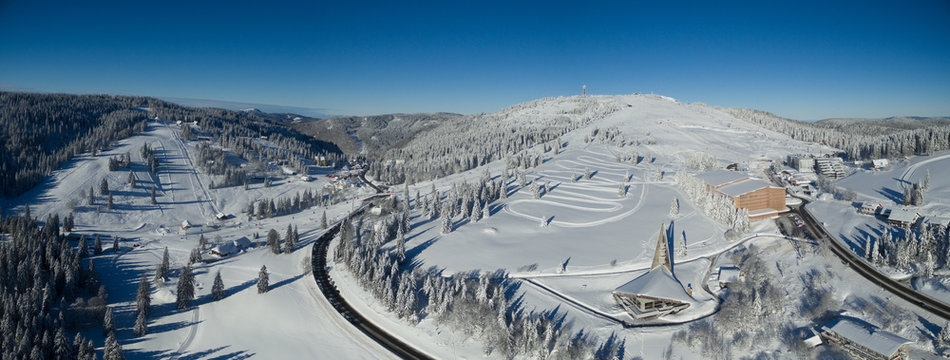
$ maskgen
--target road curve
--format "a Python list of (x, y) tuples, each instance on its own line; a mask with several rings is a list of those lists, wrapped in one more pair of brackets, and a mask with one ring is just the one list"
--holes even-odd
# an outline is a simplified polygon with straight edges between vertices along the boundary
[[(313, 275), (318, 287), (323, 295), (336, 311), (354, 326), (359, 329), (365, 334), (395, 354), (406, 359), (432, 359), (431, 357), (388, 333), (369, 321), (353, 308), (342, 296), (329, 276), (326, 259), (330, 242), (339, 230), (342, 223), (337, 223), (319, 238), (315, 242), (313, 247), (312, 262)], [(352, 214), (355, 215), (363, 211), (362, 209)]]
[[(314, 279), (324, 297), (341, 316), (372, 339), (398, 356), (405, 359), (432, 359), (432, 357), (393, 336), (369, 321), (351, 306), (342, 296), (329, 275), (327, 268), (327, 259), (330, 242), (339, 230), (343, 221), (334, 225), (314, 242), (311, 259)], [(382, 194), (386, 189), (375, 185), (365, 179), (364, 173), (360, 173), (359, 177), (362, 181), (376, 190), (378, 194), (364, 199), (364, 203), (375, 198), (389, 196)], [(352, 213), (347, 217), (351, 217), (361, 214), (365, 209), (365, 205)]]
[(850, 268), (870, 281), (893, 294), (911, 303), (946, 320), (950, 320), (950, 305), (919, 292), (910, 287), (888, 277), (880, 272), (852, 251), (846, 248), (823, 227), (804, 207), (809, 201), (802, 198), (803, 204), (796, 208), (790, 207), (792, 211), (801, 216), (809, 230), (819, 242), (824, 244)]

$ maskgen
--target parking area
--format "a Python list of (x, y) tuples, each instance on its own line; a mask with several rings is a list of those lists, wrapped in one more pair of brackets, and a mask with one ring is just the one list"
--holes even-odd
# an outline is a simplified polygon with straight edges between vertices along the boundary
[(804, 228), (804, 222), (796, 213), (788, 212), (775, 219), (778, 227), (783, 234), (784, 235), (799, 238), (810, 238)]

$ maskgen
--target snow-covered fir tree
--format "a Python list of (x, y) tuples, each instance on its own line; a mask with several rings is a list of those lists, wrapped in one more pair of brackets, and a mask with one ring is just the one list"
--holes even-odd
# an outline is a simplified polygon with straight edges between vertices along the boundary
[(280, 254), (280, 237), (276, 230), (270, 229), (267, 235), (267, 243), (271, 250), (273, 254)]
[(94, 254), (97, 255), (101, 254), (103, 251), (102, 243), (101, 239), (101, 235), (97, 234), (94, 241)]
[(216, 301), (223, 299), (225, 296), (225, 290), (222, 278), (221, 278), (220, 270), (216, 272), (211, 291), (212, 299)]
[(269, 275), (267, 271), (266, 265), (262, 265), (258, 275), (257, 286), (257, 290), (259, 294), (262, 294), (268, 292), (270, 288), (269, 283)]
[(147, 334), (148, 329), (147, 328), (147, 319), (145, 313), (139, 311), (136, 316), (136, 320), (133, 327), (133, 335), (139, 337)]
[(151, 298), (151, 292), (149, 284), (145, 273), (143, 272), (139, 280), (136, 297), (136, 310), (138, 313), (142, 313), (147, 316), (150, 312)]
[(179, 277), (176, 294), (176, 307), (179, 309), (183, 309), (188, 307), (195, 294), (195, 280), (190, 265), (186, 265), (182, 267)]
[(124, 352), (121, 346), (115, 336), (114, 332), (110, 332), (106, 337), (103, 352), (103, 360), (125, 360)]

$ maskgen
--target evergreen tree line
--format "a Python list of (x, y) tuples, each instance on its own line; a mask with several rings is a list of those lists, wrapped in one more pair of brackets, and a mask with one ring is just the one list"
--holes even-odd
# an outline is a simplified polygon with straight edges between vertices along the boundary
[[(503, 357), (530, 356), (574, 359), (616, 354), (621, 344), (613, 343), (597, 348), (595, 340), (582, 331), (573, 332), (565, 322), (566, 314), (550, 311), (528, 311), (516, 300), (518, 283), (509, 279), (503, 271), (483, 274), (471, 273), (457, 274), (447, 277), (435, 270), (423, 271), (408, 264), (404, 251), (404, 215), (391, 215), (382, 218), (369, 229), (364, 229), (362, 216), (353, 222), (347, 218), (342, 225), (339, 242), (334, 252), (335, 261), (342, 262), (355, 275), (362, 286), (400, 318), (414, 324), (425, 318), (431, 318), (440, 323), (448, 324), (472, 336), (480, 336), (485, 343), (484, 353)], [(383, 247), (394, 240), (397, 246)]]
[[(4, 234), (0, 246), (0, 335), (0, 351), (4, 358), (19, 359), (96, 359), (94, 343), (77, 333), (72, 342), (66, 337), (67, 330), (73, 330), (92, 325), (102, 325), (107, 335), (104, 354), (106, 359), (122, 359), (122, 350), (111, 330), (114, 330), (114, 318), (106, 303), (108, 294), (100, 284), (92, 262), (88, 260), (88, 267), (84, 270), (81, 266), (81, 258), (87, 256), (87, 250), (75, 251), (60, 233), (60, 220), (58, 215), (48, 217), (42, 226), (30, 217), (28, 207), (23, 216), (8, 217), (0, 220), (0, 234)], [(88, 245), (83, 241), (80, 246)]]
[[(381, 156), (371, 159), (368, 174), (379, 180), (392, 184), (407, 182), (411, 183), (438, 178), (464, 171), (519, 153), (534, 146), (554, 141), (564, 134), (620, 109), (621, 105), (616, 102), (577, 97), (568, 99), (558, 99), (548, 98), (514, 106), (494, 114), (478, 114), (444, 121), (441, 125), (429, 131), (419, 134), (402, 146), (392, 148)], [(558, 114), (540, 114), (537, 107), (553, 101), (571, 102), (570, 111)]]
[(317, 205), (322, 206), (330, 206), (344, 200), (346, 195), (343, 192), (333, 189), (325, 193), (319, 191), (313, 192), (308, 189), (301, 193), (299, 192), (292, 197), (282, 197), (275, 200), (263, 198), (256, 201), (249, 202), (248, 207), (245, 211), (249, 216), (254, 216), (258, 219), (268, 218), (296, 213)]
[(244, 185), (248, 183), (247, 175), (246, 171), (235, 166), (228, 160), (227, 155), (223, 150), (206, 144), (201, 143), (197, 145), (197, 167), (209, 175), (221, 175), (212, 182), (211, 188)]
[(736, 209), (734, 203), (731, 198), (716, 191), (707, 190), (707, 185), (701, 180), (684, 172), (678, 172), (675, 176), (676, 181), (680, 188), (685, 192), (697, 209), (700, 209), (704, 214), (720, 224), (733, 230), (732, 235), (734, 239), (749, 231), (751, 224), (748, 214), (748, 210), (740, 208)]
[(902, 271), (914, 272), (925, 277), (931, 277), (936, 269), (950, 269), (950, 230), (938, 225), (923, 226), (918, 230), (907, 228), (901, 228), (895, 229), (890, 226), (883, 227), (881, 236), (875, 238), (868, 235), (864, 242), (864, 256), (870, 262), (879, 266), (889, 266)]
[(738, 108), (721, 109), (740, 119), (789, 136), (797, 140), (825, 144), (844, 151), (850, 160), (866, 160), (882, 158), (897, 158), (920, 154), (931, 154), (936, 151), (950, 149), (950, 127), (942, 122), (919, 122), (909, 128), (898, 128), (878, 126), (864, 122), (851, 122), (845, 125), (825, 122), (811, 123), (786, 119), (764, 111)]
[(134, 107), (144, 104), (146, 98), (122, 96), (47, 94), (0, 92), (0, 183), (0, 196), (9, 197), (18, 195), (35, 186), (53, 171), (76, 155), (88, 151), (96, 152), (107, 147), (114, 142), (144, 130), (145, 112), (135, 110)]
[[(149, 97), (149, 105), (152, 110), (151, 114), (167, 121), (197, 122), (201, 132), (206, 134), (239, 157), (252, 162), (268, 160), (286, 160), (299, 170), (303, 170), (303, 159), (313, 160), (318, 156), (325, 156), (329, 159), (340, 159), (344, 157), (337, 146), (331, 143), (314, 139), (291, 128), (285, 124), (282, 115), (227, 110), (212, 108), (195, 108), (181, 106)], [(274, 146), (270, 146), (258, 140), (259, 136), (265, 136)]]

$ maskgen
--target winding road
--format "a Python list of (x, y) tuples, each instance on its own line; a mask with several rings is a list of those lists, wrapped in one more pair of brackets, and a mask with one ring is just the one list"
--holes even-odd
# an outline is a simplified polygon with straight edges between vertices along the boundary
[[(344, 298), (329, 275), (327, 263), (328, 249), (332, 240), (344, 222), (340, 221), (335, 224), (314, 242), (311, 259), (314, 279), (321, 293), (331, 305), (344, 319), (375, 341), (398, 356), (405, 359), (432, 359), (434, 358), (387, 332), (370, 321), (353, 308)], [(366, 180), (362, 173), (358, 176), (363, 182), (377, 190), (377, 194), (363, 200), (364, 205), (352, 212), (347, 218), (359, 215), (365, 210), (369, 201), (378, 198), (390, 196), (384, 193), (384, 188), (373, 184)]]
[[(950, 320), (950, 305), (915, 290), (909, 286), (892, 279), (879, 271), (865, 260), (846, 247), (836, 238), (807, 210), (806, 206), (810, 201), (806, 198), (790, 194), (802, 200), (802, 204), (798, 206), (789, 206), (790, 210), (802, 218), (809, 233), (821, 244), (826, 246), (844, 263), (850, 268), (868, 280), (885, 290), (913, 304), (946, 320)], [(950, 156), (950, 154), (921, 162), (904, 172), (901, 177), (903, 179), (910, 174), (920, 165), (931, 161), (935, 161)], [(780, 186), (784, 186), (770, 173), (769, 177)]]

